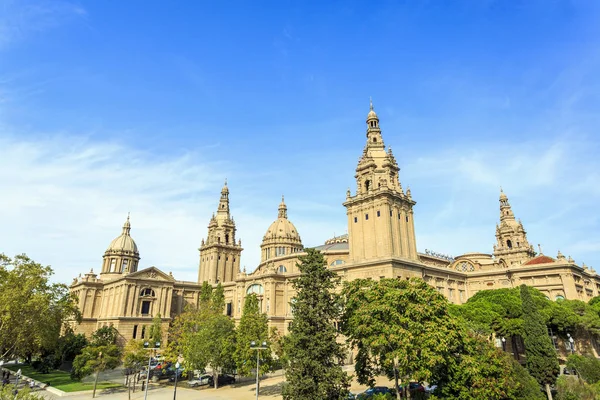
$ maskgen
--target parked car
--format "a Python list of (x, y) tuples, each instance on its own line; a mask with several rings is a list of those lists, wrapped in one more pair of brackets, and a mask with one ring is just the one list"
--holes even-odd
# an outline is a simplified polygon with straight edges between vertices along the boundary
[(433, 385), (429, 386), (426, 386), (425, 388), (425, 392), (430, 394), (434, 392), (437, 388), (437, 385)]
[[(228, 384), (232, 384), (235, 383), (235, 378), (232, 376), (223, 374), (218, 376), (218, 384), (219, 386)], [(214, 385), (214, 380), (212, 376), (210, 376), (210, 385)]]
[[(424, 386), (416, 382), (410, 382), (409, 385), (409, 392), (410, 390), (411, 394), (417, 392), (422, 392), (422, 393), (426, 392), (426, 390)], [(405, 384), (399, 386), (401, 392), (405, 386)]]
[(212, 376), (208, 374), (204, 374), (187, 382), (190, 387), (202, 386), (207, 385), (212, 385), (214, 381)]

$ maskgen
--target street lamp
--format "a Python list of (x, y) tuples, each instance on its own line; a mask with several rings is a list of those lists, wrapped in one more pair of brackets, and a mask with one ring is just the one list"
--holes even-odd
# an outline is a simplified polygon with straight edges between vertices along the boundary
[(14, 393), (15, 396), (14, 397), (15, 400), (17, 399), (18, 391), (18, 383), (19, 379), (21, 376), (21, 369), (18, 369), (17, 374), (16, 372), (16, 377)]
[(574, 353), (574, 340), (570, 333), (567, 333), (569, 344), (570, 342), (570, 348), (573, 355)]
[(250, 344), (250, 348), (257, 351), (257, 358), (256, 379), (256, 399), (258, 399), (259, 393), (259, 377), (260, 357), (259, 359), (260, 350), (265, 350), (269, 347), (267, 347), (267, 343), (268, 342), (264, 341), (259, 346), (257, 342), (253, 340)]
[[(152, 355), (152, 351), (149, 354), (148, 371), (147, 369), (146, 384), (145, 391), (144, 400), (147, 400), (148, 387), (149, 383), (150, 367)], [(144, 349), (152, 350), (155, 350), (160, 348), (161, 343), (157, 341), (153, 343), (155, 347), (150, 347), (150, 343), (145, 341), (143, 345)]]
[(506, 351), (506, 341), (505, 337), (502, 337), (501, 339), (503, 351)]
[(174, 395), (173, 400), (176, 400), (177, 381), (178, 377), (178, 372), (180, 367), (180, 363), (178, 362), (176, 362), (175, 367), (176, 368), (175, 373), (175, 380), (174, 391)]

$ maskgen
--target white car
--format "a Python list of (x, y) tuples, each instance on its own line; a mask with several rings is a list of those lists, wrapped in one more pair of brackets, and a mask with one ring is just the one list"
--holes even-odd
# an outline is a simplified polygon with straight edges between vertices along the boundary
[(202, 386), (205, 385), (209, 385), (213, 380), (212, 376), (208, 374), (204, 374), (187, 382), (190, 387)]

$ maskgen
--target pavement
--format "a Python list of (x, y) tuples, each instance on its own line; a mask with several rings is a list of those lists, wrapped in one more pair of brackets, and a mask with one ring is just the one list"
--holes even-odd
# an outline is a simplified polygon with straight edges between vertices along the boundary
[[(251, 378), (243, 378), (232, 385), (226, 385), (215, 389), (211, 387), (188, 388), (185, 381), (178, 384), (176, 400), (189, 400), (193, 399), (210, 400), (255, 400), (255, 380)], [(275, 375), (261, 378), (259, 399), (281, 399), (281, 389), (285, 378), (280, 372)], [(137, 400), (144, 399), (145, 394), (138, 385), (136, 391), (129, 394), (126, 388), (96, 390), (96, 398), (107, 400)], [(152, 400), (174, 400), (174, 387), (172, 383), (168, 385), (163, 381), (159, 384), (150, 384), (147, 399)], [(89, 400), (92, 396), (92, 391), (67, 393), (61, 397), (39, 388), (35, 388), (35, 393), (49, 400), (63, 399), (68, 400)], [(350, 388), (353, 393), (363, 392), (368, 387), (358, 384), (354, 379)], [(392, 386), (391, 382), (384, 377), (379, 377), (376, 382), (377, 385)], [(123, 383), (123, 375), (115, 372), (112, 380), (116, 381), (118, 378)], [(14, 374), (10, 383), (14, 385)], [(19, 389), (25, 387), (20, 384)]]

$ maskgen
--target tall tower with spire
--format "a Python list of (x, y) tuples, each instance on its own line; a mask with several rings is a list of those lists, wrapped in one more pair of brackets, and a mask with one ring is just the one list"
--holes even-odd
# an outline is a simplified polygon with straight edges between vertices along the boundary
[(379, 125), (379, 119), (373, 108), (372, 100), (367, 118), (366, 144), (356, 169), (356, 192), (353, 197), (348, 189), (345, 205), (347, 209), (350, 258), (352, 262), (360, 262), (378, 258), (397, 257), (413, 260), (418, 260), (413, 218), (413, 206), (417, 203), (412, 199), (410, 189), (404, 192), (399, 179), (399, 168), (391, 149), (386, 150)]
[(502, 259), (506, 262), (507, 266), (520, 265), (536, 255), (532, 245), (528, 243), (526, 232), (520, 220), (517, 221), (510, 205), (506, 194), (501, 190), (499, 201), (500, 203), (500, 224), (496, 226), (496, 238), (497, 242), (494, 246), (494, 257), (498, 259)]
[(230, 214), (229, 201), (229, 190), (226, 181), (222, 190), (218, 208), (216, 214), (213, 213), (208, 226), (208, 235), (205, 241), (203, 238), (200, 248), (200, 258), (198, 280), (199, 283), (206, 281), (212, 284), (234, 281), (240, 269), (240, 258), (242, 250), (241, 244), (241, 240), (237, 241), (235, 237), (236, 229), (234, 221)]

